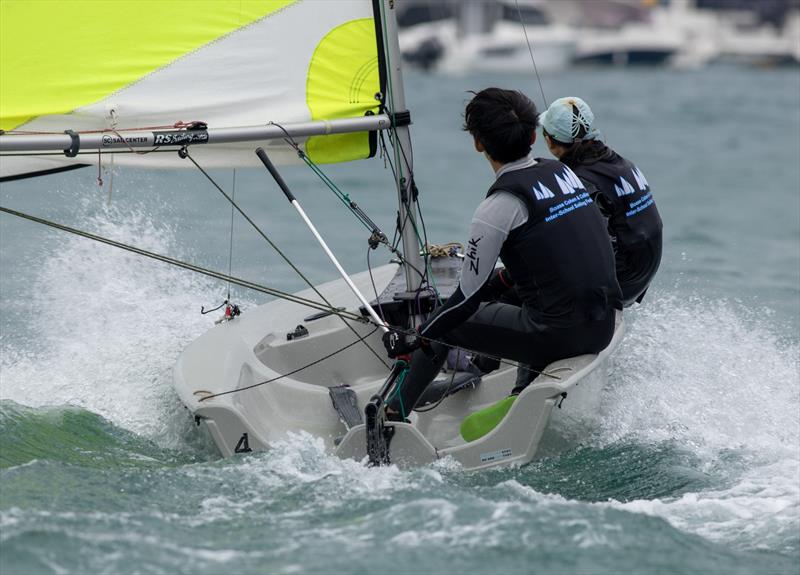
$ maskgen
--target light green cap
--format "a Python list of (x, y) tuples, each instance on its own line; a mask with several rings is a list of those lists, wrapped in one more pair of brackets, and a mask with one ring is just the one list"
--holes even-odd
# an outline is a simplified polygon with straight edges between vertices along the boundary
[(593, 127), (594, 115), (587, 103), (578, 97), (565, 97), (554, 101), (545, 112), (539, 116), (540, 123), (545, 131), (557, 141), (569, 144), (574, 142), (578, 137), (581, 126), (586, 130), (581, 139), (586, 140), (595, 139), (600, 133)]

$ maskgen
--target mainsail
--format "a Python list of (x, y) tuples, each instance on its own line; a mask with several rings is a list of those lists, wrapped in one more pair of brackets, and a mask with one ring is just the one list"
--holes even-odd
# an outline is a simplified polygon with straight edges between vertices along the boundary
[(188, 162), (177, 157), (175, 144), (191, 144), (192, 156), (206, 167), (259, 165), (252, 149), (264, 145), (275, 163), (297, 162), (296, 152), (283, 142), (285, 128), (316, 163), (340, 162), (369, 157), (375, 153), (374, 130), (389, 124), (383, 110), (385, 67), (379, 3), (368, 0), (164, 0), (144, 3), (134, 0), (3, 0), (0, 4), (0, 130), (0, 179), (107, 161), (105, 153), (114, 151), (115, 164), (154, 167), (189, 167)]

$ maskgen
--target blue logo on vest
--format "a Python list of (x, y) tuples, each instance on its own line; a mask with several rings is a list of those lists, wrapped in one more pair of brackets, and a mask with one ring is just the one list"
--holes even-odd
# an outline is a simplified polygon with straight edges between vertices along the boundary
[(641, 191), (645, 191), (649, 188), (649, 184), (640, 170), (635, 166), (632, 171), (633, 176), (638, 186)]
[(551, 198), (555, 197), (552, 191), (542, 183), (540, 181), (538, 184), (538, 190), (535, 184), (532, 189), (537, 200), (542, 200)]
[(575, 173), (566, 167), (562, 175), (556, 174), (555, 175), (556, 180), (563, 194), (570, 195), (579, 190), (583, 190), (585, 189), (582, 183)]
[(626, 195), (631, 195), (636, 193), (636, 191), (628, 181), (624, 177), (620, 176), (620, 185), (615, 184), (614, 188), (616, 193), (618, 197), (622, 197)]

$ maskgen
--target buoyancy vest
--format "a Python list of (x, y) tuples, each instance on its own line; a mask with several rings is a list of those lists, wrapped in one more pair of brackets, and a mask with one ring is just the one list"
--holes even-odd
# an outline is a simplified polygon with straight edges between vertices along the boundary
[(527, 222), (511, 231), (501, 249), (500, 256), (515, 284), (517, 292), (534, 320), (550, 325), (568, 327), (594, 319), (603, 319), (614, 307), (621, 308), (621, 293), (615, 275), (613, 250), (603, 219), (581, 181), (568, 167), (558, 161), (539, 159), (532, 167), (503, 173), (488, 190), (487, 197), (502, 190), (511, 193), (524, 202), (528, 212)]
[(606, 147), (596, 160), (589, 159), (572, 166), (575, 173), (587, 184), (594, 199), (608, 217), (608, 231), (615, 243), (617, 276), (622, 290), (625, 306), (640, 300), (659, 268), (662, 248), (662, 221), (654, 201), (649, 184), (640, 170), (632, 163)]
[(595, 199), (609, 215), (608, 227), (611, 234), (616, 240), (618, 250), (626, 247), (661, 235), (662, 222), (654, 201), (649, 184), (642, 173), (635, 165), (611, 150), (610, 154), (606, 154), (598, 161), (589, 161), (571, 167), (579, 178), (594, 185), (602, 197), (595, 195)]

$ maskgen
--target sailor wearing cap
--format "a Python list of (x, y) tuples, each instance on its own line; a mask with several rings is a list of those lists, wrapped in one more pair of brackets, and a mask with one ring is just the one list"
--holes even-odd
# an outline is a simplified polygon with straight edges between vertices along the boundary
[[(458, 286), (452, 296), (419, 329), (416, 338), (384, 337), (384, 342), (391, 358), (413, 351), (409, 373), (390, 400), (386, 416), (399, 419), (406, 416), (439, 371), (447, 354), (447, 345), (458, 346), (492, 356), (511, 359), (529, 365), (535, 374), (553, 361), (582, 354), (597, 353), (608, 345), (614, 334), (615, 308), (621, 309), (621, 293), (614, 273), (614, 255), (603, 219), (577, 175), (559, 161), (532, 158), (531, 152), (539, 117), (534, 104), (520, 92), (489, 87), (475, 95), (466, 108), (464, 129), (473, 137), (476, 151), (485, 155), (494, 172), (494, 181), (472, 217), (469, 239)], [(498, 301), (500, 293), (514, 287), (517, 304)], [(494, 268), (499, 257), (505, 266), (503, 273)]]
[(594, 115), (586, 102), (577, 97), (566, 97), (555, 100), (540, 117), (545, 142), (553, 155), (572, 169), (586, 186), (607, 222), (607, 228), (614, 246), (617, 278), (621, 287), (625, 307), (641, 301), (659, 267), (662, 251), (662, 222), (649, 185), (641, 171), (632, 163), (619, 155), (602, 142), (594, 125)]

